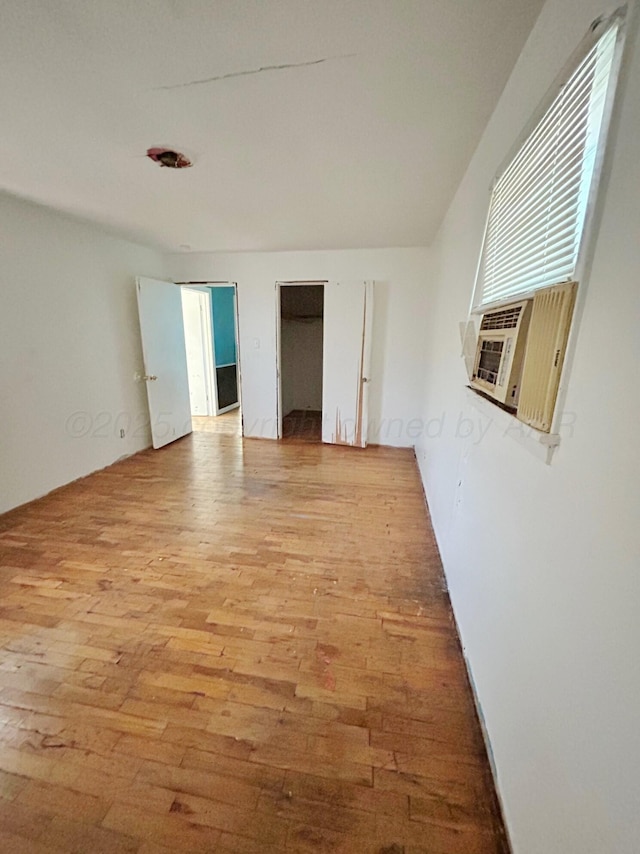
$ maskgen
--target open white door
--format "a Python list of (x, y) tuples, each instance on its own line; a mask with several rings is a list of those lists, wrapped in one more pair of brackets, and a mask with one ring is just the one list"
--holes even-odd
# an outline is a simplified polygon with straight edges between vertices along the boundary
[(192, 416), (214, 416), (213, 361), (213, 348), (211, 338), (211, 311), (209, 292), (182, 287), (181, 291), (189, 388)]
[(191, 413), (182, 308), (181, 288), (175, 284), (143, 278), (137, 278), (137, 293), (145, 372), (153, 447), (158, 448), (192, 432)]
[(322, 441), (328, 443), (365, 447), (367, 443), (368, 405), (368, 384), (370, 379), (371, 341), (373, 310), (373, 282), (355, 281), (327, 282), (324, 293), (323, 413)]

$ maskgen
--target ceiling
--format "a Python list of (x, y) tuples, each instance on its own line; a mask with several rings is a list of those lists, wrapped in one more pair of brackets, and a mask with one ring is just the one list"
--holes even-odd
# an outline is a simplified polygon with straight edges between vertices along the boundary
[[(0, 0), (0, 188), (100, 223), (138, 240), (178, 251), (352, 248), (425, 245), (430, 243), (544, 0), (55, 0)], [(195, 160), (191, 170), (162, 169), (144, 155), (148, 147), (165, 145), (184, 152)]]

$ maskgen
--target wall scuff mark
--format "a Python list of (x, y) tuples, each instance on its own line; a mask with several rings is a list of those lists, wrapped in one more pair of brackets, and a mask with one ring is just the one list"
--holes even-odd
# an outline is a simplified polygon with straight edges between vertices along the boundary
[(231, 72), (226, 74), (176, 84), (154, 87), (155, 91), (166, 91), (213, 83), (234, 78), (290, 69), (308, 67), (319, 65), (325, 63), (354, 57), (357, 54), (344, 54), (296, 63), (289, 63), (274, 65), (263, 66), (258, 68), (235, 72)]

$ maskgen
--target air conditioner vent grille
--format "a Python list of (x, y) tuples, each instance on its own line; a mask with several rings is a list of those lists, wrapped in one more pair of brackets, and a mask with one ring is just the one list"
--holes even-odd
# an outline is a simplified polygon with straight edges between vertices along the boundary
[(522, 310), (522, 305), (516, 306), (488, 313), (483, 316), (481, 324), (481, 330), (495, 330), (515, 328), (517, 326), (519, 317)]
[(494, 386), (496, 383), (501, 362), (503, 346), (503, 341), (482, 341), (481, 346), (476, 373), (477, 377)]
[(572, 316), (577, 285), (573, 282), (537, 291), (534, 297), (531, 322), (522, 378), (517, 417), (526, 424), (545, 432), (550, 431)]

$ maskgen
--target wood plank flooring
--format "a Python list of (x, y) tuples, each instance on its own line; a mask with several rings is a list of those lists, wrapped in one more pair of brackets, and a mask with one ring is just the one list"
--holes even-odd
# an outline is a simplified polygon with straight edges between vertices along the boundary
[(283, 441), (302, 441), (320, 443), (322, 440), (322, 412), (313, 410), (293, 410), (283, 417), (282, 432)]
[(196, 433), (162, 450), (142, 453), (0, 518), (0, 850), (13, 854), (219, 852), (328, 852), (394, 854), (497, 854), (505, 850), (483, 747), (412, 453), (375, 447), (366, 451), (318, 445), (258, 441), (211, 433)]
[(217, 416), (192, 416), (193, 431), (200, 432), (219, 433), (238, 437), (242, 435), (241, 422), (241, 412), (239, 408), (235, 409)]

